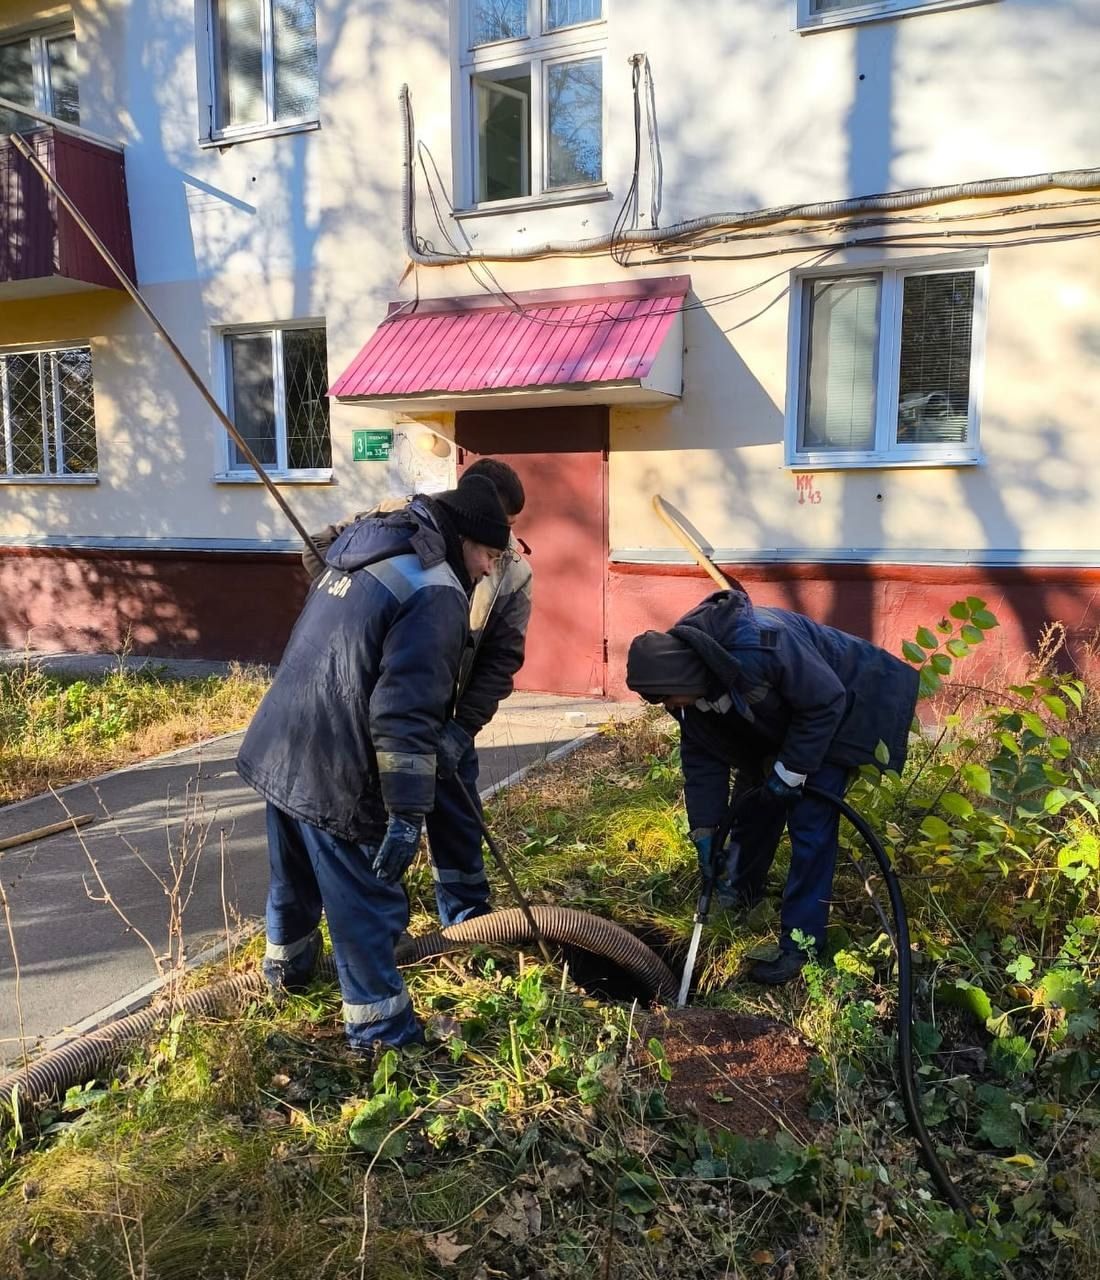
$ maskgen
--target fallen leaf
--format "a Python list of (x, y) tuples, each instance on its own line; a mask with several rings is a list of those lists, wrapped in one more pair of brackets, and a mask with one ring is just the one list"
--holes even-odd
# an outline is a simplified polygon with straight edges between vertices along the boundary
[(493, 1219), (490, 1230), (515, 1244), (524, 1243), (530, 1236), (538, 1234), (541, 1229), (541, 1206), (532, 1191), (514, 1192), (507, 1202), (503, 1210)]
[(549, 1167), (543, 1177), (541, 1185), (544, 1190), (552, 1194), (556, 1192), (569, 1191), (582, 1184), (585, 1178), (591, 1174), (591, 1167), (578, 1156)]
[(461, 1025), (457, 1018), (443, 1014), (438, 1014), (430, 1018), (425, 1027), (425, 1033), (428, 1040), (444, 1041), (461, 1037)]
[(260, 1111), (259, 1116), (260, 1123), (267, 1127), (281, 1127), (287, 1123), (287, 1119), (282, 1111), (273, 1109), (265, 1108)]
[(458, 1258), (473, 1246), (469, 1245), (458, 1244), (456, 1232), (449, 1232), (422, 1236), (422, 1242), (426, 1249), (441, 1263), (446, 1266), (453, 1265)]

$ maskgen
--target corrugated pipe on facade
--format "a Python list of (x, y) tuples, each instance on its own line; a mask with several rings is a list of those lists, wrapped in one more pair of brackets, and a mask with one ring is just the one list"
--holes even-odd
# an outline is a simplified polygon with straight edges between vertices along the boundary
[(679, 241), (701, 232), (720, 228), (736, 231), (789, 221), (822, 221), (870, 213), (899, 213), (939, 203), (1003, 196), (1014, 196), (1052, 189), (1100, 191), (1100, 168), (1078, 169), (912, 189), (824, 202), (783, 206), (750, 212), (731, 212), (708, 215), (659, 228), (624, 230), (606, 235), (576, 241), (550, 241), (529, 248), (461, 253), (447, 253), (423, 248), (416, 235), (413, 166), (414, 129), (409, 86), (403, 84), (399, 97), (403, 127), (403, 232), (406, 250), (415, 265), (442, 266), (471, 262), (526, 261), (551, 256), (582, 256), (608, 251), (613, 247), (654, 247)]
[[(253, 970), (183, 994), (172, 1005), (157, 1004), (117, 1020), (47, 1053), (29, 1066), (0, 1079), (0, 1127), (11, 1124), (16, 1115), (25, 1116), (46, 1101), (63, 1098), (68, 1087), (86, 1082), (119, 1060), (125, 1052), (145, 1038), (168, 1012), (181, 1010), (192, 1016), (208, 1016), (237, 1006), (267, 989), (261, 973)], [(617, 964), (658, 1000), (671, 1001), (676, 995), (676, 981), (665, 963), (634, 934), (613, 922), (577, 910), (534, 904), (530, 909), (541, 934), (555, 943), (573, 946)], [(535, 942), (533, 931), (522, 909), (510, 909), (492, 913), (405, 941), (397, 949), (398, 964), (412, 964), (477, 943), (510, 946)], [(319, 967), (320, 975), (333, 980), (337, 974), (331, 956), (324, 956)]]

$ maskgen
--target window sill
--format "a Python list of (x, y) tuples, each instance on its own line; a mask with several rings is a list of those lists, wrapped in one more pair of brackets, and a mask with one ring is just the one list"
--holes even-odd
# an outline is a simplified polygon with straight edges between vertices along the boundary
[(198, 144), (201, 149), (216, 149), (221, 150), (238, 144), (268, 138), (319, 130), (321, 126), (318, 119), (280, 124), (254, 126), (244, 129), (228, 131), (198, 138)]
[(457, 220), (489, 216), (498, 214), (606, 201), (613, 198), (612, 193), (604, 186), (580, 189), (571, 189), (566, 192), (514, 199), (485, 202), (467, 208), (455, 209), (453, 215)]
[(916, 469), (973, 467), (985, 465), (985, 458), (979, 453), (956, 454), (925, 455), (918, 457), (903, 457), (896, 455), (845, 457), (827, 454), (801, 455), (788, 459), (785, 464), (788, 470), (819, 471), (862, 469)]
[(83, 486), (96, 485), (100, 482), (97, 474), (75, 474), (73, 475), (0, 475), (0, 485), (40, 485)]
[[(303, 471), (293, 471), (283, 472), (271, 471), (267, 472), (268, 478), (279, 485), (328, 484), (335, 484), (332, 468)], [(253, 471), (247, 472), (224, 472), (213, 475), (213, 483), (221, 485), (262, 485), (263, 483)]]
[(818, 31), (829, 30), (871, 22), (915, 16), (923, 13), (970, 7), (980, 4), (996, 3), (998, 0), (936, 0), (932, 3), (916, 3), (912, 0), (878, 0), (872, 3), (854, 4), (850, 9), (815, 15), (798, 15), (794, 29), (800, 35), (811, 35)]

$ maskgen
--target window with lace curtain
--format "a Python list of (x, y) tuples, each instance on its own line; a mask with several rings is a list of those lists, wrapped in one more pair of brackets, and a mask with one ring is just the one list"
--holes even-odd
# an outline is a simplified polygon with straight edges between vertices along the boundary
[(984, 325), (985, 264), (967, 263), (945, 269), (884, 268), (876, 271), (808, 276), (796, 281), (792, 291), (791, 366), (788, 418), (788, 464), (821, 466), (968, 463), (978, 461), (977, 412)]
[(318, 117), (319, 92), (315, 0), (210, 0), (209, 16), (211, 72), (210, 137), (225, 139), (315, 123)]

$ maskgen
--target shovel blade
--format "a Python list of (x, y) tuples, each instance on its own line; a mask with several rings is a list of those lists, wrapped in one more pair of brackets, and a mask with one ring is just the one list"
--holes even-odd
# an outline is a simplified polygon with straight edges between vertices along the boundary
[(694, 925), (688, 953), (685, 963), (676, 1004), (676, 1008), (683, 1008), (686, 1004), (702, 935), (703, 921), (699, 920)]

